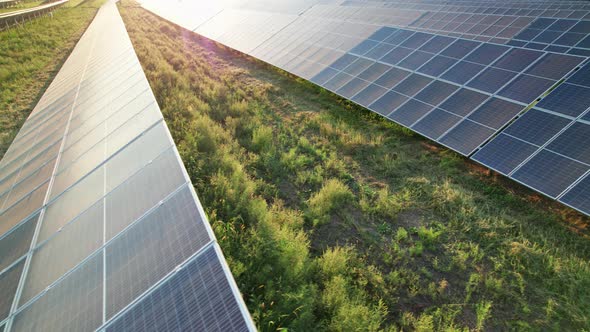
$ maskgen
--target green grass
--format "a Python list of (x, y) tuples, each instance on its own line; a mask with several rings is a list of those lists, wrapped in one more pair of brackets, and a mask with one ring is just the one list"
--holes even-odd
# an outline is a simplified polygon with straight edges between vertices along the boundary
[(0, 31), (0, 158), (3, 156), (22, 124), (73, 48), (93, 18), (103, 0), (92, 0), (75, 7), (69, 6), (56, 10), (52, 18), (44, 17), (27, 22), (24, 26), (14, 28), (4, 31)]
[(590, 326), (590, 242), (588, 235), (588, 219), (557, 203), (548, 200), (394, 124), (305, 81), (223, 47), (149, 14), (133, 2), (123, 1), (121, 11), (136, 50), (186, 166), (246, 302), (260, 330), (322, 331), (473, 330), (589, 330)]

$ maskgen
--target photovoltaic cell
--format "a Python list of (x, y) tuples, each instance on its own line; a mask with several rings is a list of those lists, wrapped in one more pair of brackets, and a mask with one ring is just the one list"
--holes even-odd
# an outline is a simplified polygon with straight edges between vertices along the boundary
[(590, 145), (583, 143), (590, 135), (590, 125), (579, 122), (575, 122), (569, 127), (547, 146), (547, 149), (558, 153), (590, 165)]
[(432, 81), (431, 79), (421, 75), (417, 74), (412, 74), (409, 76), (393, 88), (393, 90), (399, 93), (403, 94), (407, 96), (413, 96), (415, 95)]
[(498, 60), (497, 62), (493, 63), (493, 66), (499, 68), (512, 71), (519, 72), (523, 70), (536, 60), (543, 54), (542, 52), (524, 49), (512, 49)]
[(458, 84), (462, 85), (469, 81), (476, 75), (486, 68), (485, 66), (469, 62), (460, 61), (446, 71), (440, 78), (451, 81)]
[[(110, 193), (106, 199), (106, 207), (107, 211), (106, 220), (106, 239), (109, 240), (130, 224), (132, 222), (137, 219), (186, 182), (184, 176), (175, 156), (174, 150), (169, 149), (148, 165)], [(145, 188), (150, 188), (150, 190), (145, 190)]]
[(17, 259), (21, 257), (28, 252), (38, 219), (38, 215), (35, 215), (8, 234), (0, 239), (0, 271), (5, 269)]
[(410, 75), (410, 72), (397, 68), (393, 68), (387, 72), (377, 79), (374, 83), (389, 89), (396, 85)]
[(469, 154), (494, 134), (494, 130), (483, 126), (468, 120), (464, 120), (446, 134), (440, 139), (441, 143), (454, 149), (464, 155), (468, 155)]
[(567, 82), (560, 85), (547, 96), (540, 101), (537, 105), (539, 107), (569, 116), (576, 117), (586, 110), (590, 105), (590, 88), (588, 88), (576, 85), (570, 84)]
[(433, 139), (436, 140), (443, 134), (461, 120), (459, 117), (443, 110), (439, 109), (435, 109), (429, 113), (425, 117), (420, 120), (414, 125), (412, 127), (415, 131)]
[(479, 123), (498, 130), (516, 116), (524, 108), (520, 105), (496, 98), (492, 98), (480, 107), (475, 110), (468, 118)]
[(20, 305), (24, 304), (83, 260), (96, 250), (102, 245), (103, 235), (104, 205), (102, 200), (92, 207), (85, 213), (74, 221), (66, 226), (58, 233), (34, 251), (24, 287), (20, 299)]
[(214, 247), (209, 247), (183, 268), (145, 297), (138, 303), (116, 319), (113, 324), (107, 327), (106, 332), (159, 331), (249, 331), (240, 312), (239, 307), (232, 295), (230, 286), (227, 280), (223, 275), (223, 268), (219, 262), (220, 258)]
[(566, 193), (560, 200), (564, 203), (569, 205), (587, 214), (590, 213), (590, 179), (587, 175), (586, 177)]
[(88, 260), (54, 287), (51, 288), (38, 299), (16, 315), (13, 322), (12, 331), (48, 331), (52, 332), (67, 331), (93, 331), (102, 324), (103, 257), (101, 252)]
[(505, 175), (507, 175), (537, 150), (537, 147), (517, 139), (501, 133), (488, 143), (486, 144), (484, 148), (475, 153), (472, 158), (477, 161)]
[(501, 69), (489, 67), (483, 71), (477, 76), (467, 83), (467, 86), (486, 92), (490, 93), (494, 93), (502, 87), (514, 77), (516, 76), (516, 73), (509, 71)]
[(402, 95), (394, 91), (389, 91), (369, 106), (369, 110), (370, 109), (384, 116), (388, 115), (390, 113), (402, 104), (408, 100), (408, 97)]
[(457, 86), (440, 81), (434, 81), (419, 92), (415, 97), (416, 99), (429, 104), (433, 105), (437, 105), (450, 96), (453, 92), (457, 90)]
[(500, 91), (498, 94), (502, 96), (528, 104), (538, 98), (553, 85), (555, 81), (529, 75), (521, 74)]
[(576, 180), (586, 172), (590, 167), (588, 166), (546, 150), (542, 150), (515, 172), (513, 176), (514, 178), (551, 197), (555, 198), (572, 184)]
[(481, 93), (468, 89), (463, 88), (458, 90), (451, 96), (446, 100), (439, 106), (442, 109), (460, 116), (465, 116), (471, 112), (489, 97)]
[(398, 108), (392, 113), (387, 117), (405, 126), (410, 126), (426, 114), (433, 109), (433, 106), (423, 103), (414, 99), (412, 99), (407, 102)]
[(134, 299), (171, 271), (177, 266), (212, 240), (209, 235), (205, 226), (206, 221), (201, 219), (199, 212), (188, 186), (184, 188), (118, 237), (106, 247), (107, 275), (107, 318), (121, 310)]
[(524, 114), (521, 118), (510, 125), (504, 132), (505, 133), (516, 137), (536, 145), (540, 146), (544, 144), (552, 137), (570, 123), (570, 120), (551, 114), (534, 109), (531, 109)]
[(9, 315), (11, 306), (14, 298), (25, 262), (24, 259), (18, 263), (14, 265), (7, 270), (0, 274), (0, 321), (4, 319)]
[(569, 72), (578, 65), (580, 64), (583, 58), (575, 56), (548, 53), (542, 57), (539, 61), (532, 65), (526, 72), (529, 74), (543, 77), (554, 80), (558, 80), (565, 76)]

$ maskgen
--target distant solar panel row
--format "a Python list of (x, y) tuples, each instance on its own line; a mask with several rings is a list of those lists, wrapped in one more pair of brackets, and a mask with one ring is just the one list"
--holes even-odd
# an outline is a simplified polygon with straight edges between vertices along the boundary
[[(586, 74), (585, 69), (575, 72), (587, 61), (590, 39), (590, 5), (581, 1), (554, 2), (502, 1), (308, 1), (305, 7), (283, 5), (279, 8), (262, 1), (248, 1), (211, 11), (211, 16), (192, 23), (182, 4), (172, 9), (162, 0), (143, 0), (145, 7), (192, 30), (313, 82), (390, 119), (508, 176), (548, 196), (561, 201), (590, 215), (590, 195), (582, 189), (590, 155), (583, 147), (590, 143), (590, 136), (584, 136), (585, 122), (584, 115), (590, 105), (590, 95), (579, 79)], [(529, 137), (535, 132), (544, 137)], [(552, 89), (571, 75), (564, 84)]]
[(8, 331), (96, 331), (142, 330), (174, 331), (188, 327), (203, 331), (254, 330), (253, 324), (193, 189), (132, 46), (115, 5), (112, 1), (103, 7), (25, 123), (0, 163), (0, 325)]

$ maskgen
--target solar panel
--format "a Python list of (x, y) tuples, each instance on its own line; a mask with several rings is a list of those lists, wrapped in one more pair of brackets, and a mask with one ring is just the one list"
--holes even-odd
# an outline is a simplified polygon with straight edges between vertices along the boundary
[[(232, 327), (253, 331), (254, 326), (208, 223), (127, 34), (114, 2), (103, 6), (23, 126), (0, 164), (0, 325), (8, 331), (103, 331), (126, 312), (131, 312), (150, 294), (159, 292), (183, 294), (191, 304), (190, 310), (200, 310), (199, 320), (213, 323), (204, 326), (212, 330), (221, 327)], [(183, 285), (171, 283), (182, 265), (193, 287), (206, 289), (206, 298), (179, 288)], [(193, 324), (192, 319), (177, 312), (167, 318), (183, 324)], [(150, 324), (136, 317), (135, 324)]]
[[(250, 32), (237, 29), (234, 23), (221, 24), (220, 20), (228, 15), (211, 15), (211, 24), (205, 23), (195, 29), (193, 24), (185, 25), (189, 29), (307, 79), (446, 146), (538, 190), (556, 199), (563, 193), (554, 193), (570, 180), (559, 176), (546, 180), (555, 187), (547, 190), (532, 184), (536, 165), (542, 167), (544, 161), (536, 157), (548, 142), (573, 120), (590, 121), (590, 114), (586, 113), (590, 103), (586, 87), (589, 78), (587, 66), (563, 83), (590, 55), (590, 6), (580, 1), (561, 3), (549, 2), (531, 3), (464, 1), (452, 4), (438, 0), (413, 1), (397, 0), (382, 2), (352, 1), (341, 2), (328, 0), (313, 4), (300, 12), (298, 18), (289, 17), (282, 28), (265, 35), (264, 41), (259, 39)], [(181, 25), (184, 21), (182, 4), (175, 10), (164, 9), (167, 2), (160, 0), (141, 0), (145, 7)], [(261, 28), (275, 12), (277, 18), (286, 14), (272, 5), (256, 7), (256, 13), (247, 13), (248, 26)], [(586, 151), (574, 151), (561, 145), (554, 159), (569, 167), (577, 164), (561, 161), (561, 157), (577, 162)], [(571, 128), (563, 140), (571, 137), (583, 146), (588, 141), (573, 133)], [(223, 8), (233, 12), (231, 4)]]

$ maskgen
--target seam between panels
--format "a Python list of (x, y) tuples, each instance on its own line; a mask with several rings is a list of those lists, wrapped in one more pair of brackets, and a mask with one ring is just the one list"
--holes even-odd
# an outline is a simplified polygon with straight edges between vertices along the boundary
[(34, 251), (35, 245), (43, 223), (44, 216), (46, 209), (45, 205), (51, 193), (52, 186), (59, 163), (62, 154), (73, 113), (80, 90), (81, 84), (87, 71), (88, 65), (96, 43), (96, 31), (93, 29), (88, 32), (91, 34), (90, 38), (90, 47), (78, 85), (76, 94), (72, 104), (70, 113), (64, 133), (59, 151), (45, 196), (39, 217), (31, 243), (29, 251), (17, 288), (10, 311), (10, 314), (8, 322), (5, 327), (5, 331), (8, 332), (12, 330), (12, 324), (16, 315), (15, 313), (18, 308), (18, 304), (27, 278), (29, 269)]

